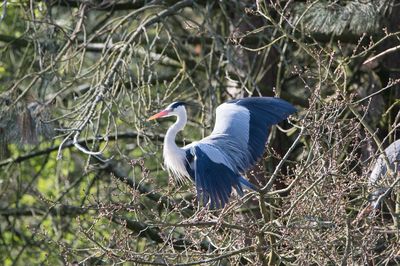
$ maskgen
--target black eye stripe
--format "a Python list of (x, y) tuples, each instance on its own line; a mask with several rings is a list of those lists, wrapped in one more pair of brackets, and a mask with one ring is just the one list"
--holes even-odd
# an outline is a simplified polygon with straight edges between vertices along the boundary
[(177, 108), (177, 107), (182, 105), (186, 105), (186, 103), (182, 101), (176, 101), (178, 102), (174, 102), (170, 107), (173, 109)]

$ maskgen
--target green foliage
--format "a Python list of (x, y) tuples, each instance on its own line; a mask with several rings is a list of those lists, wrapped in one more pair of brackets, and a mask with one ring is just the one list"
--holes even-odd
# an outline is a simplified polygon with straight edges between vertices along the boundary
[(345, 3), (338, 3), (338, 1), (316, 1), (310, 4), (295, 4), (293, 10), (295, 14), (292, 18), (293, 23), (302, 23), (307, 30), (311, 33), (317, 34), (316, 33), (341, 36), (342, 35), (354, 35), (359, 36), (365, 33), (372, 35), (381, 34), (381, 30), (384, 25), (384, 20), (394, 1), (390, 0), (383, 1), (342, 1)]
[[(367, 184), (371, 166), (381, 149), (399, 137), (400, 59), (396, 19), (400, 13), (393, 1), (158, 1), (72, 1), (32, 1), (26, 4), (8, 0), (5, 14), (0, 23), (0, 212), (0, 265), (54, 265), (78, 263), (82, 265), (141, 264), (268, 265), (394, 264), (398, 263), (399, 196), (396, 175), (382, 182), (394, 190), (374, 216), (366, 197), (374, 188)], [(224, 210), (211, 210), (198, 203), (193, 184), (176, 184), (162, 166), (162, 143), (164, 134), (175, 118), (154, 122), (145, 119), (175, 100), (187, 101), (189, 121), (184, 131), (179, 133), (177, 143), (182, 146), (207, 136), (213, 128), (215, 108), (224, 101), (234, 98), (260, 95), (281, 97), (297, 106), (298, 113), (271, 131), (267, 152), (257, 166), (245, 175), (261, 188), (274, 179), (272, 188), (244, 194), (243, 198), (233, 195), (230, 203)]]

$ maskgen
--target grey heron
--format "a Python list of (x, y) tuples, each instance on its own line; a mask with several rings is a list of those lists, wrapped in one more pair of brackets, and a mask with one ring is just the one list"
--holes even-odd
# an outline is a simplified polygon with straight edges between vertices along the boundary
[[(387, 166), (385, 162), (384, 156), (381, 154), (378, 158), (373, 168), (369, 178), (369, 184), (372, 185), (376, 185), (386, 174), (387, 170)], [(387, 157), (389, 163), (389, 167), (393, 170), (395, 170), (395, 162), (400, 163), (400, 139), (399, 139), (390, 144), (384, 151)], [(400, 170), (400, 166), (399, 169), (397, 170)]]
[(400, 167), (396, 167), (396, 163), (400, 163), (400, 139), (390, 144), (384, 151), (388, 160), (389, 161), (385, 162), (385, 157), (382, 153), (376, 161), (372, 169), (368, 182), (369, 186), (373, 188), (372, 192), (369, 194), (368, 199), (369, 202), (366, 207), (361, 210), (353, 223), (354, 225), (364, 217), (368, 215), (373, 216), (380, 207), (382, 202), (390, 195), (394, 187), (398, 183), (398, 179), (397, 177), (389, 187), (380, 185), (387, 179), (387, 171), (388, 173), (387, 165), (393, 171), (400, 171)]
[(183, 129), (187, 122), (187, 116), (184, 102), (179, 101), (171, 104), (164, 110), (150, 117), (147, 121), (163, 117), (176, 116), (177, 120), (168, 130), (165, 136), (163, 154), (165, 166), (175, 177), (179, 182), (190, 180), (195, 183), (198, 199), (202, 199), (204, 204), (210, 203), (211, 208), (217, 208), (224, 207), (229, 200), (233, 188), (235, 188), (239, 195), (243, 195), (242, 185), (252, 189), (257, 188), (242, 176), (262, 156), (269, 133), (269, 127), (282, 121), (297, 110), (291, 104), (279, 98), (267, 97), (251, 97), (239, 99), (231, 100), (218, 106), (216, 110), (216, 119), (214, 128), (211, 134), (199, 141), (194, 142), (181, 148), (176, 145), (175, 140), (177, 133)]
[[(389, 195), (393, 188), (394, 184), (390, 187), (382, 187), (378, 184), (385, 178), (388, 171), (386, 162), (382, 153), (378, 158), (373, 168), (369, 178), (369, 185), (376, 188), (374, 191), (370, 193), (369, 199), (374, 209), (379, 208), (381, 202)], [(400, 139), (390, 144), (384, 151), (388, 159), (389, 167), (392, 171), (400, 171), (400, 166), (396, 167), (396, 163), (400, 163)]]

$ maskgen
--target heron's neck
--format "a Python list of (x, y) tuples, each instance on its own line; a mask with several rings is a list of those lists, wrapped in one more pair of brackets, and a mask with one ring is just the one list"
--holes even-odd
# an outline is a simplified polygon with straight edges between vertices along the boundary
[(175, 140), (177, 133), (183, 129), (187, 122), (187, 118), (185, 110), (181, 110), (177, 115), (177, 120), (168, 130), (165, 137), (164, 144), (163, 154), (164, 160), (164, 164), (166, 167), (175, 177), (178, 180), (184, 181), (186, 177), (190, 177), (186, 169), (185, 162), (185, 151), (181, 148), (176, 145)]
[(164, 152), (169, 150), (170, 151), (176, 151), (181, 149), (176, 145), (175, 140), (177, 133), (182, 130), (185, 126), (187, 122), (187, 118), (186, 113), (182, 113), (177, 116), (177, 120), (176, 121), (168, 130), (165, 137), (164, 144)]

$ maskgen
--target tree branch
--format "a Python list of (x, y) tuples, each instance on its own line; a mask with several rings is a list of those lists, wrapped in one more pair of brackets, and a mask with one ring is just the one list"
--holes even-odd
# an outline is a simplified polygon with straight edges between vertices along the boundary
[[(45, 209), (36, 207), (22, 207), (20, 208), (14, 208), (0, 209), (0, 215), (5, 217), (10, 216), (20, 217), (21, 216), (28, 216), (43, 215), (49, 210)], [(56, 215), (61, 216), (65, 216), (74, 217), (83, 214), (87, 213), (89, 210), (89, 208), (79, 207), (68, 205), (60, 205), (62, 206), (51, 208), (50, 210), (50, 214), (54, 216)]]
[(110, 11), (125, 10), (138, 9), (144, 6), (148, 1), (144, 0), (136, 0), (124, 2), (110, 1), (102, 1), (94, 2), (96, 1), (89, 2), (91, 1), (77, 0), (57, 0), (52, 2), (51, 1), (50, 6), (54, 7), (58, 6), (71, 7), (78, 7), (83, 3), (87, 4), (89, 8), (93, 10), (106, 11)]
[[(149, 239), (158, 243), (164, 243), (165, 241), (162, 237), (160, 229), (156, 227), (140, 221), (128, 219), (121, 216), (112, 215), (111, 219), (114, 223), (125, 226), (128, 229), (138, 234), (137, 236)], [(48, 211), (46, 208), (30, 207), (21, 207), (23, 208), (0, 209), (0, 216), (8, 217), (9, 216), (19, 217), (24, 216), (29, 216), (44, 215)], [(75, 217), (86, 213), (91, 210), (97, 211), (96, 209), (86, 208), (68, 205), (60, 205), (62, 206), (51, 208), (49, 214), (53, 216), (62, 216)], [(180, 236), (171, 240), (173, 247), (178, 250), (184, 250), (189, 247), (194, 247), (196, 244), (184, 238), (184, 236)], [(209, 241), (202, 241), (200, 244), (200, 248), (204, 251), (214, 250), (215, 248)]]
[[(49, 148), (29, 153), (20, 156), (16, 158), (9, 158), (0, 162), (0, 167), (7, 165), (11, 163), (19, 163), (30, 159), (39, 156), (45, 155), (59, 150), (61, 145), (57, 145)], [(108, 141), (114, 141), (120, 139), (131, 139), (142, 138), (147, 137), (154, 141), (156, 140), (163, 141), (165, 136), (164, 134), (157, 134), (149, 133), (143, 134), (136, 131), (130, 132), (117, 134), (113, 134), (108, 136)], [(99, 139), (95, 138), (87, 138), (89, 139), (84, 139), (77, 141), (81, 145), (86, 145), (87, 142), (97, 141), (102, 142), (107, 141), (103, 138)], [(61, 150), (68, 148), (75, 146), (74, 145), (73, 141), (68, 141), (62, 145)], [(177, 141), (178, 144), (183, 144), (183, 141)]]
[[(121, 225), (125, 225), (128, 229), (138, 234), (139, 237), (144, 237), (152, 240), (158, 243), (164, 243), (169, 240), (163, 239), (160, 230), (156, 227), (147, 224), (140, 221), (131, 220), (126, 218), (117, 216), (113, 216), (112, 221), (116, 223)], [(184, 236), (180, 235), (170, 241), (175, 250), (185, 250), (189, 248), (195, 247), (195, 243), (191, 241), (184, 238)], [(200, 244), (200, 248), (204, 251), (215, 250), (215, 248), (210, 242), (203, 240)]]

